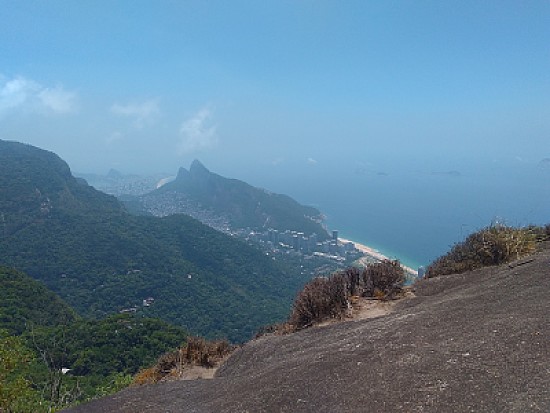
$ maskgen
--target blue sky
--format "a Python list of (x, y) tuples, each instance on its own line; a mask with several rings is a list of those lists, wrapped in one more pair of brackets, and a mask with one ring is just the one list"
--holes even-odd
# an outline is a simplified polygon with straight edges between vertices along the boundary
[(541, 1), (135, 1), (22, 1), (0, 0), (0, 139), (19, 140), (57, 152), (78, 172), (105, 172), (112, 167), (125, 172), (172, 172), (198, 158), (214, 170), (253, 181), (257, 174), (334, 165), (367, 164), (383, 169), (393, 162), (415, 162), (439, 169), (458, 169), (470, 160), (481, 163), (500, 161), (536, 162), (550, 156), (550, 1)]

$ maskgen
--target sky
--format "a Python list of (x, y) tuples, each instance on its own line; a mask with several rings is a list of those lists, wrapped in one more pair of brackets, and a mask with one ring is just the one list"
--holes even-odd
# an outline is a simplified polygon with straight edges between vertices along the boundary
[(242, 1), (94, 0), (64, 1), (0, 0), (0, 139), (21, 141), (56, 152), (77, 172), (105, 173), (112, 167), (124, 173), (174, 172), (197, 158), (215, 171), (261, 184), (263, 177), (318, 168), (340, 170), (363, 165), (384, 171), (403, 164), (435, 170), (462, 170), (466, 164), (494, 162), (537, 162), (550, 156), (550, 1), (487, 0), (459, 1), (334, 1), (314, 0)]

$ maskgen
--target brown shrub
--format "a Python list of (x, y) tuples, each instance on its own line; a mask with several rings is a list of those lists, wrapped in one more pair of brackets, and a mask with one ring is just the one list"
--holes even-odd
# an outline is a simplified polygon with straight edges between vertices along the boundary
[(524, 229), (532, 233), (533, 233), (534, 236), (537, 242), (541, 242), (550, 241), (550, 224), (547, 224), (543, 226), (537, 226), (533, 225), (529, 226)]
[(348, 296), (360, 295), (362, 291), (361, 274), (358, 268), (352, 267), (347, 269), (342, 273), (346, 280), (346, 287), (347, 291), (346, 292)]
[(260, 337), (268, 335), (284, 335), (292, 333), (296, 331), (296, 326), (295, 326), (289, 322), (279, 323), (271, 324), (266, 326), (262, 326), (254, 336), (254, 339), (260, 338)]
[(402, 290), (405, 279), (405, 273), (398, 260), (385, 260), (381, 262), (370, 264), (365, 268), (362, 275), (364, 288), (363, 287), (362, 295), (366, 297), (372, 297), (384, 299), (390, 298)]
[(427, 269), (426, 274), (427, 278), (443, 275), (463, 272), (486, 266), (499, 265), (517, 259), (535, 252), (536, 248), (537, 232), (530, 228), (519, 229), (502, 225), (492, 225), (468, 236), (465, 241), (454, 246), (450, 252), (434, 261)]
[(328, 319), (342, 316), (347, 308), (347, 299), (345, 275), (337, 273), (327, 278), (323, 277), (315, 278), (306, 285), (296, 298), (294, 303), (292, 312), (289, 319), (289, 323), (299, 329), (308, 327), (315, 323), (321, 322)]
[(200, 366), (208, 368), (213, 368), (224, 358), (231, 353), (234, 348), (225, 340), (209, 341), (199, 337), (188, 337), (186, 344), (178, 350), (166, 353), (159, 357), (156, 364), (150, 368), (142, 370), (134, 377), (133, 383), (138, 385), (155, 383), (169, 377), (180, 377), (183, 370), (189, 366)]
[(152, 384), (157, 382), (163, 377), (158, 374), (158, 370), (154, 367), (150, 367), (152, 368), (143, 369), (138, 372), (134, 377), (133, 384), (138, 385)]
[(226, 340), (210, 341), (200, 337), (189, 337), (186, 346), (180, 349), (180, 356), (185, 363), (210, 368), (214, 367), (217, 363), (232, 351), (232, 347)]
[(316, 278), (309, 282), (297, 296), (289, 320), (288, 324), (296, 329), (302, 329), (331, 318), (341, 318), (350, 307), (350, 298), (356, 296), (364, 296), (387, 299), (392, 297), (401, 290), (405, 279), (405, 273), (398, 261), (385, 260), (379, 263), (368, 265), (362, 273), (356, 268), (350, 268), (344, 271), (334, 274), (327, 278), (323, 277)]

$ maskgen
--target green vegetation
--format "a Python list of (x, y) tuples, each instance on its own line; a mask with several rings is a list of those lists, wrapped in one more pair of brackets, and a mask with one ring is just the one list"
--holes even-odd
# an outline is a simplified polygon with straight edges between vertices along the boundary
[(256, 230), (263, 230), (270, 228), (281, 230), (293, 230), (309, 234), (316, 233), (320, 239), (324, 239), (329, 235), (320, 223), (321, 213), (315, 208), (301, 205), (289, 196), (269, 192), (252, 186), (240, 180), (226, 178), (211, 172), (198, 161), (194, 160), (189, 171), (181, 168), (176, 179), (147, 196), (173, 191), (185, 194), (186, 198), (207, 209), (213, 211), (216, 215), (227, 217), (234, 228), (248, 228)]
[(62, 300), (55, 294), (46, 288), (43, 284), (20, 272), (6, 267), (0, 267), (0, 326), (10, 334), (19, 335), (24, 332), (26, 328), (34, 325), (47, 326), (63, 325), (74, 321), (78, 318), (76, 313)]
[[(158, 317), (210, 338), (226, 337), (233, 342), (241, 342), (251, 337), (258, 327), (285, 318), (291, 305), (293, 297), (309, 276), (239, 240), (220, 233), (187, 216), (177, 215), (161, 218), (130, 215), (114, 197), (102, 193), (72, 177), (68, 166), (54, 154), (26, 145), (0, 140), (0, 264), (22, 270), (54, 291), (82, 316), (99, 319), (122, 310), (135, 308), (140, 316)], [(144, 306), (142, 301), (150, 297), (155, 298), (151, 306)]]
[(6, 330), (0, 328), (0, 411), (21, 412), (55, 411), (70, 405), (115, 392), (129, 385), (133, 375), (146, 366), (154, 362), (160, 355), (177, 347), (185, 341), (186, 333), (181, 329), (167, 324), (158, 320), (144, 319), (130, 315), (120, 315), (97, 321), (79, 320), (71, 324), (54, 327), (33, 327), (20, 336), (9, 335)]
[[(111, 393), (129, 385), (135, 373), (154, 362), (160, 355), (177, 347), (185, 342), (187, 335), (184, 330), (157, 319), (146, 318), (132, 314), (113, 315), (101, 320), (85, 320), (77, 317), (72, 309), (62, 300), (39, 282), (15, 270), (0, 266), (0, 411), (27, 412), (55, 411), (68, 405)], [(65, 375), (63, 369), (70, 369)]]
[(548, 237), (550, 225), (545, 228), (532, 227), (522, 228), (515, 228), (503, 225), (492, 225), (474, 233), (467, 237), (465, 241), (457, 244), (445, 255), (434, 261), (427, 269), (425, 277), (429, 278), (442, 275), (463, 273), (481, 267), (497, 265), (515, 260), (535, 252), (537, 240), (543, 240)]
[(55, 327), (37, 328), (27, 332), (23, 337), (33, 344), (40, 352), (44, 351), (48, 353), (48, 361), (54, 369), (71, 368), (71, 375), (103, 378), (119, 372), (125, 375), (134, 374), (142, 367), (151, 364), (159, 355), (180, 345), (185, 341), (187, 335), (183, 329), (168, 324), (158, 319), (143, 318), (128, 314), (122, 314), (108, 317), (102, 320), (80, 320), (68, 325), (62, 325)]
[(6, 330), (0, 329), (0, 412), (37, 412), (46, 411), (45, 407), (41, 406), (41, 398), (39, 392), (32, 388), (32, 384), (27, 378), (30, 362), (33, 358), (33, 353), (25, 346), (23, 341), (18, 337), (10, 336)]

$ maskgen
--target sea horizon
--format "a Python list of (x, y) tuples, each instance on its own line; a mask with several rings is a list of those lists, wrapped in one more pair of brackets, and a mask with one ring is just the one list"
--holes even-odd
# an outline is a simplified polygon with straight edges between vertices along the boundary
[(393, 259), (399, 259), (403, 264), (416, 269), (430, 264), (472, 233), (498, 222), (507, 225), (521, 227), (532, 225), (544, 225), (550, 223), (550, 170), (542, 168), (538, 162), (517, 162), (507, 163), (474, 162), (462, 165), (463, 169), (446, 171), (441, 167), (432, 171), (420, 171), (411, 167), (396, 168), (385, 174), (353, 169), (335, 174), (325, 170), (315, 174), (302, 174), (299, 181), (287, 179), (282, 175), (263, 184), (277, 192), (288, 194), (303, 204), (314, 206), (326, 217), (325, 224), (331, 230), (338, 230), (341, 237), (368, 246)]

